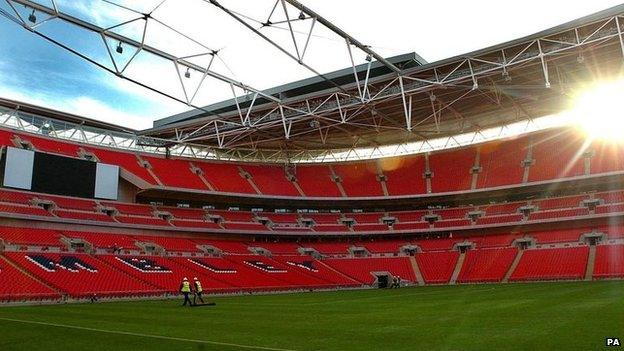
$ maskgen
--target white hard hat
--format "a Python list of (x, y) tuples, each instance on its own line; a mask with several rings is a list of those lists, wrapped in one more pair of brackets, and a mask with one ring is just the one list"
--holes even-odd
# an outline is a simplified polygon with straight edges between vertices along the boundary
[(185, 276), (183, 279), (184, 281), (188, 281), (188, 280)]
[(198, 278), (196, 277), (192, 278), (195, 280), (198, 280)]

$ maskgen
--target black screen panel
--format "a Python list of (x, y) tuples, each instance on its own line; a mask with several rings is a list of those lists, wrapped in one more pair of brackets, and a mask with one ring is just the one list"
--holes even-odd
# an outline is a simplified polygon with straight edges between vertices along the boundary
[(89, 198), (93, 198), (94, 194), (96, 173), (96, 163), (89, 161), (49, 154), (36, 152), (34, 157), (32, 187), (32, 191), (61, 195)]

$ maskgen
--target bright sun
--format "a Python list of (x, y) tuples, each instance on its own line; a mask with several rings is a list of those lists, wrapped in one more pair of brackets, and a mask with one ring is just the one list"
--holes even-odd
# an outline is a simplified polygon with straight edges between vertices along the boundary
[(574, 123), (591, 138), (600, 139), (607, 139), (611, 141), (615, 141), (624, 142), (624, 80), (612, 81), (596, 85), (579, 95), (576, 100), (572, 111)]

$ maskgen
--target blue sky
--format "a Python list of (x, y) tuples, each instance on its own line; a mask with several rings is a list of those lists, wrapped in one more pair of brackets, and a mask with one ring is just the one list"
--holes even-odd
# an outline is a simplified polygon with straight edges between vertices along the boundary
[[(427, 60), (432, 61), (517, 38), (619, 4), (611, 0), (575, 1), (546, 1), (529, 0), (501, 5), (501, 1), (477, 0), (471, 2), (443, 0), (428, 3), (400, 0), (386, 0), (383, 7), (371, 6), (365, 1), (344, 0), (340, 2), (325, 0), (306, 0), (307, 4), (386, 57), (415, 50)], [(0, 96), (28, 102), (138, 129), (150, 128), (153, 120), (184, 111), (189, 107), (125, 81), (61, 49), (0, 16)], [(223, 49), (220, 57), (227, 65), (216, 61), (214, 70), (261, 89), (307, 77), (311, 74), (282, 56), (261, 40), (198, 0), (169, 0), (153, 15), (213, 48)], [(105, 26), (121, 21), (130, 15), (99, 0), (63, 0), (58, 2), (60, 9)], [(346, 56), (338, 53), (342, 44), (329, 37), (330, 33), (319, 32), (320, 39), (311, 46), (310, 64), (322, 72), (347, 66)], [(101, 41), (51, 21), (40, 28), (64, 42), (77, 46), (99, 60), (107, 61), (106, 53)], [(137, 58), (137, 65), (128, 69), (128, 74), (167, 89), (180, 88), (172, 64), (163, 68), (148, 58)], [(152, 27), (153, 45), (170, 48), (181, 53), (195, 52), (189, 43), (175, 40), (161, 28)], [(263, 19), (263, 12), (273, 0), (256, 0), (252, 3), (241, 0), (222, 0), (234, 9)], [(201, 105), (232, 97), (228, 87), (217, 83), (206, 83), (205, 91), (197, 103)], [(156, 0), (123, 0), (127, 4), (144, 10), (152, 7)], [(119, 31), (135, 36), (138, 29), (128, 26)], [(278, 38), (290, 39), (277, 31)], [(9, 9), (3, 0), (0, 9)], [(189, 81), (198, 79), (195, 74)]]

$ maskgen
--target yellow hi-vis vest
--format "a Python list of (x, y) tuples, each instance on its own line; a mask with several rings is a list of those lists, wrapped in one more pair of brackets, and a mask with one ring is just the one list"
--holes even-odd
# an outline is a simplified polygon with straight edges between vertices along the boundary
[(181, 292), (186, 292), (190, 293), (191, 291), (190, 283), (187, 281), (183, 281), (182, 284)]
[(195, 281), (196, 292), (200, 293), (203, 292), (202, 286), (200, 281)]

